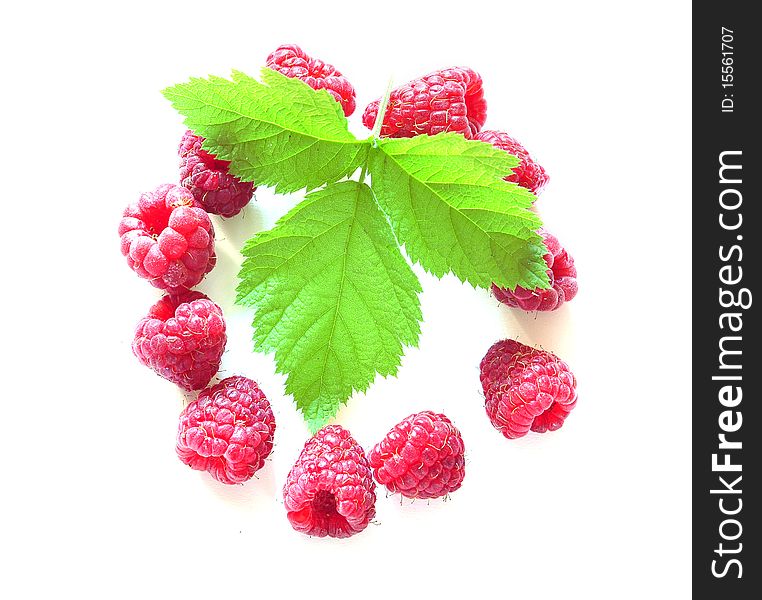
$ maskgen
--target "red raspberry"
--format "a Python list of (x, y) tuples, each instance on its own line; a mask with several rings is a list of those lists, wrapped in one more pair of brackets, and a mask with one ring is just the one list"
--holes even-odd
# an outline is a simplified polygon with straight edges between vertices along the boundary
[(507, 288), (499, 288), (493, 284), (491, 289), (498, 301), (512, 307), (519, 308), (529, 312), (534, 311), (552, 311), (558, 309), (564, 302), (572, 300), (578, 292), (577, 273), (573, 258), (568, 253), (560, 244), (556, 237), (543, 230), (539, 231), (549, 252), (543, 256), (548, 268), (547, 272), (551, 283), (551, 288), (529, 290), (520, 286), (512, 291)]
[(456, 490), (461, 486), (465, 474), (464, 465), (464, 445), (460, 432), (445, 415), (426, 411), (409, 416), (394, 427), (379, 444), (374, 447), (367, 457), (376, 480), (387, 487), (393, 493), (398, 493), (409, 498), (438, 498)]
[(324, 427), (313, 437), (307, 441), (300, 455), (288, 476), (283, 492), (288, 519), (295, 530), (313, 536), (349, 537), (365, 529), (375, 514), (375, 486), (364, 451), (345, 429), (337, 425)]
[(118, 229), (121, 240), (121, 252), (126, 257), (131, 268), (141, 277), (147, 279), (154, 286), (172, 293), (179, 293), (197, 285), (216, 263), (214, 248), (214, 230), (207, 214), (200, 206), (188, 190), (180, 186), (165, 183), (152, 192), (142, 194), (138, 201), (128, 206), (125, 210)]
[(273, 447), (273, 438), (276, 425), (269, 401), (254, 381), (243, 376), (234, 376), (202, 391), (196, 400), (192, 402), (181, 412), (176, 450), (182, 462), (194, 469), (207, 471), (217, 480), (227, 485), (247, 482), (263, 466)]
[(300, 79), (315, 90), (324, 89), (339, 102), (345, 115), (350, 116), (356, 108), (356, 93), (350, 82), (335, 67), (320, 60), (309, 56), (297, 45), (282, 45), (269, 55), (266, 62), (266, 67), (275, 70), (288, 77)]
[(505, 437), (511, 439), (524, 436), (529, 430), (540, 433), (559, 429), (577, 402), (576, 380), (568, 365), (550, 352), (534, 349), (511, 339), (507, 339), (494, 343), (480, 363), (480, 377), (485, 397), (485, 408), (491, 422)]
[(180, 158), (180, 184), (190, 190), (197, 201), (207, 212), (227, 217), (231, 217), (239, 213), (250, 201), (256, 188), (252, 182), (243, 182), (228, 172), (230, 162), (217, 159), (216, 156), (202, 149), (203, 138), (188, 130), (183, 136), (178, 151)]
[[(473, 70), (463, 67), (454, 67), (431, 73), (423, 77), (413, 80), (391, 92), (380, 133), (381, 137), (407, 138), (423, 134), (432, 135), (447, 131), (460, 133), (469, 139), (480, 131), (486, 120), (486, 102), (483, 95), (481, 76)], [(366, 107), (362, 120), (366, 128), (373, 129), (377, 116), (380, 101), (376, 100)]]
[(187, 391), (200, 389), (206, 386), (218, 370), (227, 339), (225, 323), (221, 308), (200, 292), (188, 292), (180, 295), (166, 295), (153, 305), (148, 314), (137, 325), (132, 346), (133, 352), (142, 364), (151, 368), (158, 374)]
[(515, 156), (520, 160), (519, 165), (513, 168), (512, 174), (505, 177), (506, 181), (513, 182), (528, 189), (536, 195), (540, 194), (549, 179), (543, 167), (534, 161), (528, 151), (515, 139), (504, 132), (485, 130), (477, 134), (474, 139), (486, 142)]

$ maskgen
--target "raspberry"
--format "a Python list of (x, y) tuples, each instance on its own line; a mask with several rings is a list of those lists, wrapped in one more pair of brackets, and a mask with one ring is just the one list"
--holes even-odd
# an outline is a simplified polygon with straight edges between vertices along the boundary
[(269, 401), (254, 381), (243, 376), (234, 376), (202, 391), (196, 400), (190, 403), (181, 413), (178, 432), (176, 451), (181, 461), (195, 470), (205, 470), (221, 483), (234, 484), (247, 482), (263, 465), (273, 448), (273, 438), (276, 425)]
[[(483, 95), (481, 76), (473, 70), (463, 67), (454, 67), (431, 73), (423, 77), (413, 80), (391, 92), (380, 133), (381, 137), (407, 138), (423, 134), (433, 135), (447, 131), (460, 133), (470, 139), (479, 131), (486, 121), (486, 102)], [(367, 106), (362, 119), (365, 126), (372, 130), (376, 120), (380, 101), (376, 100)]]
[(464, 465), (464, 445), (460, 432), (445, 415), (426, 411), (409, 416), (394, 427), (379, 444), (374, 447), (367, 457), (376, 480), (393, 492), (409, 498), (438, 498), (456, 490), (461, 486), (465, 474)]
[(375, 486), (368, 463), (363, 450), (347, 431), (340, 426), (325, 426), (313, 437), (307, 441), (300, 455), (288, 476), (283, 492), (288, 519), (295, 530), (313, 536), (349, 537), (365, 529), (375, 514)]
[(558, 309), (564, 302), (572, 300), (578, 292), (577, 273), (573, 258), (568, 253), (560, 244), (556, 237), (543, 230), (538, 230), (549, 252), (543, 256), (548, 268), (547, 272), (551, 283), (551, 288), (529, 290), (520, 286), (512, 291), (506, 288), (500, 288), (493, 284), (491, 288), (497, 300), (509, 306), (522, 309), (529, 312), (534, 311), (552, 311)]
[(217, 159), (214, 155), (202, 149), (203, 138), (188, 130), (183, 136), (178, 151), (180, 158), (180, 175), (181, 185), (190, 190), (197, 201), (207, 212), (227, 217), (231, 217), (239, 213), (250, 201), (256, 188), (251, 182), (243, 182), (228, 172), (230, 162)]
[(300, 79), (315, 90), (324, 89), (340, 104), (344, 113), (348, 117), (354, 112), (356, 105), (356, 93), (350, 82), (335, 67), (320, 60), (309, 56), (297, 45), (282, 45), (269, 55), (266, 62), (266, 66), (288, 77)]
[(534, 161), (528, 151), (515, 139), (504, 132), (485, 130), (477, 134), (474, 139), (486, 142), (515, 156), (520, 160), (519, 165), (513, 168), (512, 174), (505, 177), (506, 181), (513, 182), (528, 189), (536, 195), (540, 194), (549, 179), (543, 167)]
[(118, 228), (121, 241), (121, 250), (131, 268), (141, 277), (149, 280), (152, 285), (171, 293), (179, 293), (197, 285), (216, 263), (214, 248), (214, 230), (207, 214), (200, 206), (189, 191), (180, 186), (165, 183), (152, 192), (142, 194), (139, 200), (126, 208)]
[(132, 346), (133, 352), (142, 364), (151, 368), (161, 376), (187, 391), (200, 389), (206, 386), (218, 370), (227, 339), (225, 323), (221, 308), (200, 292), (188, 292), (180, 295), (166, 295), (153, 305), (148, 314), (137, 325)]
[(568, 365), (550, 352), (534, 349), (511, 339), (496, 342), (488, 351), (480, 363), (480, 377), (485, 397), (485, 408), (491, 423), (508, 439), (523, 437), (529, 430), (540, 433), (559, 429), (577, 402), (576, 380)]

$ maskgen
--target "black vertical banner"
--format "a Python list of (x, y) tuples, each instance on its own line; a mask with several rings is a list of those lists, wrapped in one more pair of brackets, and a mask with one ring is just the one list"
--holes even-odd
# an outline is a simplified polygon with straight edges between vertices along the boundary
[(760, 496), (760, 464), (762, 429), (760, 419), (762, 364), (757, 347), (761, 342), (758, 313), (762, 304), (760, 244), (762, 221), (758, 214), (762, 168), (760, 152), (760, 55), (760, 36), (757, 20), (752, 14), (754, 2), (693, 3), (693, 199), (692, 204), (693, 350), (692, 423), (693, 433), (693, 596), (730, 599), (762, 598), (762, 537), (759, 530)]

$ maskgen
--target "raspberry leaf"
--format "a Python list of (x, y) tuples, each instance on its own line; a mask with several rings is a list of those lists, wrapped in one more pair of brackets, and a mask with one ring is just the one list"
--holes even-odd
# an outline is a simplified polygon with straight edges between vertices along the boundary
[(198, 135), (206, 138), (202, 147), (221, 159), (230, 161), (229, 171), (243, 180), (274, 187), (278, 193), (293, 192), (303, 188), (311, 190), (349, 175), (366, 162), (370, 140), (360, 141), (351, 133), (339, 104), (324, 90), (314, 90), (300, 80), (287, 77), (268, 68), (262, 68), (261, 82), (237, 71), (233, 71), (231, 80), (213, 76), (206, 79), (198, 78), (164, 89), (163, 94), (185, 118), (184, 123)]
[(468, 140), (458, 134), (445, 133), (433, 136), (420, 136), (404, 139), (380, 139), (369, 157), (373, 191), (379, 204), (389, 218), (398, 240), (403, 243), (409, 257), (439, 278), (448, 272), (477, 287), (488, 288), (493, 282), (501, 287), (548, 288), (549, 282), (543, 255), (547, 252), (537, 231), (542, 224), (538, 216), (529, 210), (535, 197), (528, 190), (503, 180), (503, 176), (519, 163), (517, 158), (486, 143)]
[(418, 296), (421, 290), (419, 282), (401, 253), (386, 219), (375, 203), (369, 186), (355, 181), (344, 181), (310, 194), (271, 229), (257, 234), (246, 242), (242, 251), (244, 259), (239, 275), (237, 303), (255, 307), (254, 326), (255, 350), (274, 353), (278, 371), (287, 374), (286, 392), (291, 393), (313, 432), (325, 424), (354, 391), (365, 391), (377, 373), (383, 376), (396, 374), (404, 346), (417, 345), (422, 317)]

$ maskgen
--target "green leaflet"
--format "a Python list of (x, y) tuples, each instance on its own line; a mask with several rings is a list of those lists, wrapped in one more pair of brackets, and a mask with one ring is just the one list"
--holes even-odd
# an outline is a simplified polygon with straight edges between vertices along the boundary
[(542, 257), (546, 250), (536, 229), (541, 226), (540, 218), (529, 210), (534, 197), (528, 190), (501, 180), (518, 163), (516, 158), (483, 142), (470, 141), (457, 134), (441, 134), (405, 139), (382, 139), (369, 157), (373, 191), (379, 204), (389, 217), (397, 237), (413, 260), (438, 277), (450, 272), (475, 286), (487, 288), (493, 282), (502, 287), (548, 288), (547, 267)]
[(277, 192), (292, 192), (304, 188), (311, 190), (349, 175), (366, 162), (370, 141), (359, 141), (348, 130), (347, 122), (338, 103), (325, 90), (315, 91), (300, 80), (287, 77), (263, 67), (260, 82), (238, 71), (233, 71), (232, 80), (211, 76), (207, 79), (198, 78), (164, 89), (163, 94), (185, 118), (185, 124), (198, 135), (205, 137), (204, 148), (221, 159), (231, 161), (230, 171), (245, 181), (254, 181), (258, 185), (273, 186)]
[(313, 432), (329, 420), (354, 391), (364, 391), (378, 373), (385, 376), (395, 374), (405, 346), (417, 345), (421, 315), (419, 301), (420, 284), (400, 252), (385, 217), (378, 209), (368, 185), (346, 180), (310, 194), (270, 230), (257, 234), (246, 243), (242, 251), (245, 258), (239, 276), (237, 303), (256, 307), (253, 325), (255, 346), (262, 352), (274, 352), (278, 371), (287, 374), (286, 392), (291, 393)]

